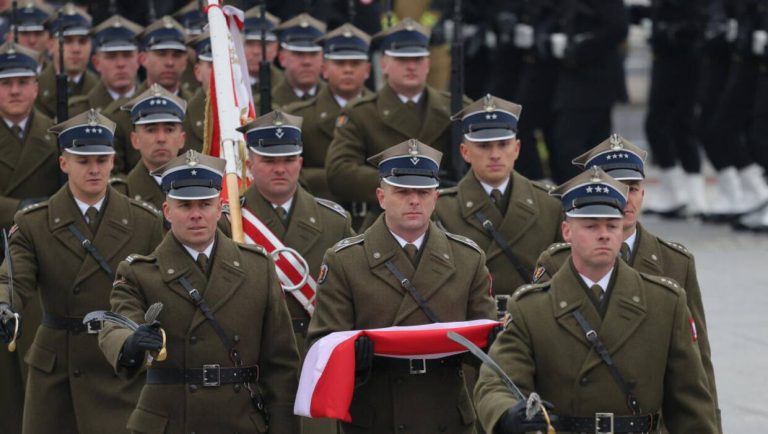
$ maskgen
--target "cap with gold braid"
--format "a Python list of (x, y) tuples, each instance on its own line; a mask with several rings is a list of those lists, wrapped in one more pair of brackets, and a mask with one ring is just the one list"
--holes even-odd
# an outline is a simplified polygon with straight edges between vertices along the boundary
[(144, 29), (141, 35), (139, 36), (142, 42), (144, 51), (164, 50), (168, 49), (173, 50), (186, 51), (185, 38), (186, 31), (176, 20), (169, 16), (165, 16)]
[(277, 34), (282, 48), (292, 51), (309, 52), (315, 52), (323, 50), (315, 41), (319, 38), (322, 37), (326, 30), (326, 24), (314, 18), (308, 14), (304, 13), (282, 23), (274, 29)]
[(480, 142), (511, 139), (516, 137), (518, 121), (522, 110), (521, 106), (512, 102), (487, 94), (486, 96), (472, 103), (451, 117), (451, 120), (461, 119), (464, 138), (469, 141)]
[(624, 208), (626, 204), (629, 187), (606, 174), (603, 170), (595, 166), (552, 190), (549, 194), (556, 197), (560, 197), (563, 210), (566, 216), (580, 218), (622, 218)]
[(411, 139), (393, 146), (380, 153), (368, 158), (368, 162), (378, 168), (380, 178), (388, 184), (399, 187), (410, 188), (436, 188), (439, 184), (439, 178), (438, 173), (442, 156), (442, 153), (415, 139)]
[(386, 55), (393, 57), (424, 57), (429, 56), (429, 40), (432, 32), (427, 28), (410, 18), (405, 18), (396, 25), (380, 32), (373, 36), (373, 44), (379, 49), (383, 50)]
[(77, 155), (109, 155), (114, 154), (113, 141), (116, 124), (112, 121), (94, 110), (89, 110), (51, 127), (48, 131), (57, 135), (59, 148), (64, 151)]
[(130, 112), (131, 120), (134, 125), (139, 125), (155, 123), (181, 123), (184, 119), (187, 105), (184, 100), (169, 92), (156, 82), (151, 87), (122, 106), (121, 110)]
[(645, 178), (644, 173), (644, 165), (647, 155), (646, 151), (638, 147), (629, 141), (617, 134), (612, 134), (610, 137), (585, 153), (573, 159), (572, 163), (585, 169), (595, 166), (598, 166), (616, 180), (623, 181), (643, 180)]
[(316, 40), (323, 48), (325, 58), (332, 60), (368, 60), (371, 36), (351, 24), (346, 23)]
[(14, 77), (32, 77), (37, 76), (38, 60), (40, 57), (39, 53), (15, 43), (11, 42), (7, 42), (0, 47), (0, 79)]
[(91, 32), (94, 39), (95, 51), (100, 52), (135, 51), (138, 49), (137, 36), (143, 32), (144, 28), (137, 24), (118, 15), (115, 15), (93, 28)]
[(154, 171), (152, 175), (162, 177), (161, 188), (169, 198), (184, 200), (200, 200), (218, 197), (221, 191), (226, 162), (222, 159), (198, 153), (192, 149), (176, 157), (160, 168)]
[(248, 148), (253, 152), (260, 155), (276, 157), (281, 156), (301, 155), (303, 148), (301, 129), (303, 118), (298, 116), (289, 115), (278, 110), (266, 114), (237, 129), (245, 134)]
[(274, 30), (280, 23), (280, 19), (268, 12), (265, 13), (266, 20), (261, 17), (261, 6), (256, 6), (245, 12), (244, 31), (246, 41), (247, 40), (255, 40), (260, 41), (262, 28), (264, 28), (266, 37), (266, 41), (277, 41), (277, 37)]

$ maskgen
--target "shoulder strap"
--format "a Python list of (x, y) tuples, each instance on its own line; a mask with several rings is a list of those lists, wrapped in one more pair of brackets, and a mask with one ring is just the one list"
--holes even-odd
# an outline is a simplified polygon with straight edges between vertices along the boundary
[(68, 229), (78, 240), (89, 254), (95, 259), (102, 270), (107, 274), (110, 279), (114, 279), (114, 273), (107, 261), (93, 245), (91, 241), (86, 238), (82, 233), (74, 224), (69, 224)]
[(478, 210), (474, 215), (481, 224), (488, 235), (492, 237), (496, 243), (502, 250), (508, 258), (522, 279), (523, 282), (530, 283), (530, 276), (532, 276), (532, 272), (526, 269), (515, 256), (508, 242), (503, 237), (494, 227), (492, 222), (485, 214)]
[(403, 288), (407, 289), (411, 295), (428, 318), (432, 322), (436, 323), (441, 322), (427, 304), (426, 300), (421, 295), (411, 282), (397, 268), (391, 261), (387, 261), (385, 265), (389, 270), (398, 280)]

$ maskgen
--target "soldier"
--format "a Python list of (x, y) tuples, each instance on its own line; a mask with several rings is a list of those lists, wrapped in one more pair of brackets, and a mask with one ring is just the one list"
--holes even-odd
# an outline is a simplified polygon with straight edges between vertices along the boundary
[[(552, 194), (561, 197), (566, 218), (562, 226), (563, 238), (572, 244), (572, 258), (545, 284), (524, 286), (518, 289), (509, 305), (511, 317), (488, 353), (525, 394), (537, 392), (558, 415), (554, 426), (558, 432), (608, 432), (619, 433), (656, 432), (662, 410), (666, 425), (672, 433), (717, 433), (714, 403), (709, 391), (696, 340), (697, 336), (687, 308), (685, 291), (673, 280), (637, 272), (617, 257), (623, 239), (621, 222), (629, 188), (595, 167), (554, 190)], [(526, 418), (526, 402), (514, 394), (494, 371), (483, 365), (475, 392), (478, 415), (486, 431), (501, 434), (518, 434), (546, 429), (547, 425), (539, 414), (531, 420)]]
[[(331, 332), (468, 320), (496, 318), (484, 252), (468, 238), (445, 232), (429, 220), (436, 203), (441, 153), (412, 138), (370, 158), (370, 163), (378, 166), (381, 182), (375, 193), (385, 213), (361, 235), (343, 240), (326, 252), (322, 267), (315, 314), (310, 322), (308, 340), (310, 344)], [(359, 377), (350, 410), (352, 423), (342, 423), (343, 432), (372, 434), (399, 432), (430, 433), (474, 433), (475, 414), (465, 385), (461, 356), (427, 360), (373, 357), (373, 343), (366, 338), (357, 340)]]
[(182, 128), (186, 134), (185, 149), (187, 150), (192, 149), (202, 153), (204, 151), (206, 102), (210, 85), (210, 76), (212, 72), (212, 55), (209, 31), (206, 31), (190, 40), (187, 44), (196, 51), (196, 61), (194, 67), (194, 73), (200, 87), (197, 90), (188, 101), (187, 107), (188, 109), (183, 121)]
[(161, 219), (152, 208), (131, 200), (109, 188), (108, 181), (114, 154), (111, 144), (114, 124), (91, 109), (49, 129), (57, 135), (61, 154), (59, 161), (61, 169), (70, 180), (47, 201), (20, 211), (15, 218), (16, 227), (10, 241), (13, 270), (13, 307), (9, 296), (10, 280), (6, 261), (0, 273), (0, 303), (7, 303), (6, 309), (20, 311), (39, 299), (43, 307), (42, 325), (37, 330), (26, 329), (36, 337), (25, 359), (29, 366), (22, 431), (27, 434), (61, 432), (98, 433), (121, 431), (140, 392), (142, 378), (127, 383), (116, 377), (98, 347), (95, 334), (99, 328), (99, 323), (83, 324), (83, 316), (94, 309), (104, 309), (108, 304), (110, 286), (115, 277), (113, 270), (131, 252), (151, 252), (162, 238)]
[(266, 13), (266, 19), (261, 19), (261, 7), (257, 6), (246, 11), (244, 25), (244, 40), (245, 38), (244, 51), (248, 67), (251, 89), (255, 99), (259, 99), (260, 92), (259, 79), (260, 62), (262, 61), (262, 29), (265, 29), (266, 43), (267, 49), (266, 58), (270, 66), (270, 82), (272, 90), (284, 78), (283, 71), (274, 66), (274, 61), (277, 56), (278, 46), (277, 37), (274, 32), (275, 27), (280, 24), (280, 20), (272, 14)]
[[(380, 211), (374, 193), (379, 181), (375, 170), (365, 165), (366, 159), (404, 140), (415, 138), (443, 152), (450, 150), (450, 95), (427, 86), (426, 81), (430, 65), (428, 45), (430, 33), (426, 28), (407, 18), (398, 24), (374, 36), (373, 43), (377, 43), (384, 52), (380, 63), (386, 78), (386, 85), (374, 95), (356, 100), (344, 108), (337, 120), (334, 136), (326, 156), (326, 170), (331, 193), (340, 200), (350, 202), (351, 213), (364, 228), (371, 224)], [(447, 175), (447, 181), (457, 181), (454, 175)], [(442, 167), (452, 167), (448, 162)]]
[(156, 83), (121, 108), (129, 112), (134, 127), (130, 135), (132, 147), (141, 154), (141, 160), (125, 178), (113, 178), (109, 181), (116, 190), (136, 200), (145, 202), (160, 210), (165, 198), (160, 186), (160, 177), (151, 174), (177, 156), (184, 145), (186, 135), (182, 127), (187, 105), (188, 104)]
[[(16, 13), (16, 25), (18, 32), (18, 44), (33, 50), (39, 53), (47, 53), (49, 34), (45, 30), (45, 23), (49, 17), (55, 14), (53, 8), (45, 4), (31, 0), (27, 0), (18, 6)], [(7, 32), (6, 39), (12, 42), (14, 36), (12, 32)], [(11, 15), (11, 8), (5, 14), (9, 19)]]
[(324, 58), (322, 75), (328, 84), (318, 92), (317, 97), (305, 102), (298, 102), (286, 107), (286, 111), (304, 118), (302, 133), (306, 145), (305, 160), (301, 176), (302, 182), (312, 194), (325, 198), (332, 198), (327, 182), (325, 167), (326, 154), (334, 135), (335, 123), (341, 109), (354, 99), (372, 94), (364, 85), (370, 74), (370, 64), (368, 57), (370, 36), (350, 24), (345, 24), (317, 40), (323, 46)]
[[(604, 168), (609, 175), (628, 186), (629, 190), (622, 225), (622, 243), (620, 253), (620, 257), (633, 268), (640, 272), (673, 279), (685, 290), (687, 303), (698, 332), (698, 345), (701, 356), (701, 361), (707, 377), (710, 393), (717, 405), (717, 394), (706, 321), (701, 292), (697, 278), (693, 254), (680, 244), (667, 241), (652, 234), (639, 223), (638, 219), (642, 211), (644, 196), (644, 163), (647, 153), (622, 137), (615, 134), (573, 161), (575, 165), (588, 169), (594, 166)], [(566, 243), (559, 243), (551, 246), (542, 252), (538, 260), (534, 279), (539, 282), (548, 280), (566, 263), (571, 252), (571, 246)]]
[[(113, 310), (142, 324), (147, 307), (159, 301), (166, 307), (159, 316), (167, 341), (167, 360), (154, 362), (147, 370), (146, 385), (128, 422), (128, 429), (134, 432), (186, 433), (191, 432), (247, 432), (295, 434), (300, 431), (298, 420), (293, 414), (293, 403), (298, 385), (298, 355), (289, 317), (274, 265), (261, 247), (236, 244), (215, 228), (222, 211), (220, 192), (225, 164), (223, 160), (190, 151), (170, 162), (156, 173), (162, 176), (162, 185), (167, 197), (163, 205), (164, 214), (172, 229), (153, 253), (147, 256), (133, 255), (119, 265), (111, 298)], [(146, 351), (157, 351), (164, 345), (158, 322), (142, 325), (135, 332), (110, 324), (100, 337), (100, 346), (118, 374), (132, 378), (140, 377)]]
[(67, 78), (67, 93), (69, 97), (85, 95), (97, 85), (98, 77), (94, 73), (87, 69), (91, 47), (91, 39), (89, 35), (91, 27), (90, 17), (76, 9), (73, 4), (69, 3), (64, 6), (59, 15), (52, 15), (47, 22), (48, 31), (50, 35), (47, 46), (47, 51), (53, 59), (43, 69), (39, 77), (40, 93), (36, 102), (36, 107), (47, 116), (55, 119), (57, 102), (56, 87), (56, 75), (60, 72), (59, 47), (58, 31), (62, 31), (64, 43), (64, 67)]
[[(193, 0), (173, 14), (173, 18), (177, 20), (185, 30), (188, 39), (192, 39), (203, 33), (204, 29), (208, 22), (207, 17), (201, 10), (200, 4), (197, 0)], [(190, 94), (194, 94), (198, 86), (198, 82), (195, 77), (194, 70), (194, 66), (196, 63), (196, 53), (193, 47), (188, 45), (187, 50), (188, 60), (187, 65), (181, 77), (181, 87)]]
[(272, 105), (280, 109), (293, 102), (314, 98), (325, 85), (320, 79), (322, 64), (321, 46), (317, 44), (316, 40), (324, 35), (327, 25), (304, 13), (280, 24), (275, 29), (280, 41), (280, 50), (278, 54), (280, 64), (284, 69), (284, 79), (273, 86)]
[(529, 283), (539, 253), (560, 238), (560, 225), (562, 218), (557, 201), (548, 195), (549, 187), (532, 182), (515, 171), (515, 163), (520, 151), (520, 142), (516, 136), (522, 106), (489, 95), (469, 105), (453, 117), (461, 119), (464, 134), (460, 152), (471, 168), (458, 185), (441, 191), (434, 217), (448, 231), (466, 236), (476, 242), (486, 253), (487, 265), (496, 283), (495, 293), (509, 295), (520, 285)]
[(115, 15), (92, 29), (91, 34), (95, 47), (95, 52), (91, 58), (93, 66), (100, 76), (97, 85), (85, 95), (69, 98), (69, 113), (74, 116), (91, 108), (101, 111), (116, 100), (133, 97), (138, 86), (137, 81), (137, 74), (139, 67), (136, 36), (143, 31), (142, 27), (118, 15)]

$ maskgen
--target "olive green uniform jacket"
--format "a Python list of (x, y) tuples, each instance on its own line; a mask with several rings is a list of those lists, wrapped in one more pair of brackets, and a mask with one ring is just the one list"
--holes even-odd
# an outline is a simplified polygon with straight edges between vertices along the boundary
[(204, 135), (206, 103), (206, 93), (201, 86), (195, 92), (191, 98), (187, 102), (187, 108), (182, 127), (186, 136), (185, 141), (185, 145), (181, 152), (182, 153), (192, 149), (201, 153), (204, 146)]
[[(382, 215), (365, 233), (342, 241), (327, 252), (323, 261), (328, 273), (318, 289), (316, 311), (310, 323), (308, 340), (310, 344), (331, 332), (426, 324), (431, 322), (410, 294), (385, 265), (389, 260), (409, 279), (441, 322), (495, 318), (495, 310), (484, 253), (471, 241), (463, 237), (447, 233), (432, 222), (419, 254), (420, 259), (415, 270), (403, 250), (387, 228)], [(432, 369), (421, 375), (411, 375), (377, 366), (375, 362), (367, 381), (357, 386), (350, 409), (352, 423), (342, 423), (344, 432), (373, 434), (401, 432), (426, 433), (473, 433), (475, 416), (461, 367), (447, 367)]]
[[(35, 106), (41, 112), (52, 119), (56, 117), (56, 73), (52, 62), (49, 62), (43, 69), (38, 77), (39, 91)], [(86, 69), (83, 73), (80, 81), (76, 84), (68, 82), (68, 99), (88, 94), (100, 81), (100, 77), (91, 71)], [(68, 113), (70, 117), (80, 113)]]
[[(598, 411), (631, 416), (625, 395), (600, 357), (592, 347), (572, 313), (578, 309), (606, 347), (621, 374), (632, 387), (643, 415), (663, 410), (666, 424), (671, 433), (713, 434), (717, 432), (715, 408), (689, 319), (685, 293), (680, 286), (670, 280), (637, 272), (621, 260), (617, 260), (607, 294), (605, 314), (601, 316), (583, 281), (571, 265), (562, 267), (548, 284), (521, 286), (509, 305), (511, 317), (488, 353), (526, 395), (534, 391), (554, 405), (554, 413), (563, 416), (594, 418)], [(497, 375), (484, 365), (474, 393), (478, 416), (487, 432), (492, 432), (501, 416), (518, 401)]]
[(68, 113), (70, 117), (73, 117), (92, 108), (100, 112), (113, 102), (115, 101), (110, 94), (103, 82), (99, 80), (96, 86), (93, 87), (87, 94), (69, 98)]
[[(642, 225), (638, 223), (636, 240), (629, 263), (637, 271), (653, 275), (671, 278), (685, 290), (688, 307), (695, 322), (698, 335), (698, 343), (702, 363), (706, 372), (710, 391), (717, 405), (718, 401), (714, 371), (704, 309), (701, 292), (697, 278), (693, 254), (680, 244), (667, 241), (657, 237), (646, 230)], [(537, 281), (546, 281), (565, 264), (570, 256), (570, 245), (566, 243), (557, 243), (544, 250), (538, 259), (536, 273), (539, 277)], [(720, 411), (718, 406), (718, 420)]]
[[(207, 302), (216, 318), (239, 351), (244, 368), (258, 365), (259, 373), (258, 383), (271, 416), (268, 430), (263, 416), (255, 408), (246, 389), (240, 384), (226, 384), (216, 387), (203, 387), (181, 384), (159, 385), (145, 385), (127, 424), (131, 431), (141, 433), (249, 433), (294, 434), (299, 432), (298, 418), (293, 415), (293, 405), (298, 383), (299, 358), (289, 316), (273, 263), (259, 247), (237, 244), (218, 231), (207, 277), (170, 231), (150, 256), (135, 256), (120, 264), (111, 298), (112, 310), (143, 324), (144, 313), (151, 304), (161, 302), (165, 306), (158, 318), (167, 336), (167, 359), (162, 362), (155, 361), (150, 369), (163, 368), (179, 369), (200, 368), (208, 364), (219, 364), (222, 368), (234, 366), (228, 351), (210, 323), (179, 282), (180, 277), (185, 277)], [(124, 342), (132, 333), (126, 329), (110, 324), (100, 337), (100, 344), (107, 359), (121, 376), (135, 378), (141, 370), (123, 368), (118, 361)]]
[[(325, 165), (327, 151), (334, 136), (335, 123), (341, 109), (336, 101), (328, 86), (324, 86), (318, 93), (317, 97), (307, 101), (301, 101), (290, 105), (285, 108), (286, 112), (302, 117), (303, 163), (300, 182), (314, 195), (328, 199), (333, 199), (328, 186)], [(374, 95), (368, 89), (364, 88), (362, 97)]]
[[(110, 189), (100, 214), (97, 234), (93, 237), (66, 184), (48, 201), (19, 212), (16, 217), (18, 228), (11, 237), (14, 285), (14, 305), (22, 309), (40, 298), (44, 312), (66, 318), (82, 318), (90, 311), (108, 308), (110, 290), (114, 275), (108, 276), (67, 227), (72, 224), (84, 235), (101, 254), (113, 270), (132, 252), (151, 252), (162, 238), (161, 220), (154, 211)], [(24, 411), (24, 434), (63, 432), (96, 433), (121, 432), (140, 391), (142, 378), (127, 383), (117, 378), (99, 349), (96, 334), (75, 333), (43, 326), (36, 329), (24, 326), (25, 332), (36, 336), (25, 358), (29, 368)], [(8, 302), (8, 276), (5, 264), (0, 273), (0, 302)]]
[[(486, 253), (486, 263), (493, 277), (494, 293), (511, 295), (517, 287), (530, 282), (538, 254), (554, 242), (561, 239), (561, 229), (562, 213), (559, 201), (549, 196), (547, 187), (543, 185), (529, 180), (516, 172), (512, 173), (507, 189), (508, 198), (504, 216), (490, 198), (471, 170), (456, 187), (441, 190), (433, 218), (448, 231), (468, 237), (477, 243)], [(490, 220), (494, 228), (510, 247), (515, 259), (514, 263), (483, 226), (484, 220)]]
[(125, 178), (115, 177), (110, 180), (111, 186), (117, 191), (137, 201), (147, 203), (159, 211), (162, 210), (162, 205), (166, 198), (160, 186), (149, 172), (149, 171), (141, 160), (130, 172)]
[[(272, 86), (272, 106), (277, 109), (284, 110), (289, 104), (302, 101), (302, 99), (297, 96), (294, 90), (290, 85), (287, 80), (283, 79)], [(320, 91), (327, 86), (323, 81), (318, 81), (315, 95), (306, 99), (309, 100), (316, 98)], [(258, 91), (254, 95), (259, 96)]]

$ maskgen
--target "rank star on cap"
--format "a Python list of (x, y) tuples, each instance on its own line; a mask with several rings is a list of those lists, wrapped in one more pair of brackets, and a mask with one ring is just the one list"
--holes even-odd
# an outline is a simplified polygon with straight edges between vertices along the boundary
[(490, 114), (486, 114), (485, 117), (485, 118), (489, 120), (492, 119), (497, 119), (497, 115), (494, 113)]

